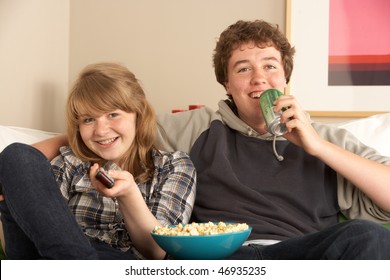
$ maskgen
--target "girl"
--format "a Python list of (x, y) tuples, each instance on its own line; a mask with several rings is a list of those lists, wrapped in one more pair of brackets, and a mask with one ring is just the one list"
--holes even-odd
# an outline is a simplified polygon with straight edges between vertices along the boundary
[[(156, 119), (141, 87), (134, 75), (126, 68), (120, 65), (111, 63), (100, 63), (86, 67), (74, 85), (67, 102), (67, 124), (69, 139), (69, 146), (62, 147), (59, 155), (51, 163), (51, 168), (43, 155), (32, 147), (21, 144), (11, 144), (0, 154), (0, 181), (5, 199), (0, 203), (6, 244), (6, 254), (8, 258), (17, 259), (132, 259), (137, 258), (160, 259), (165, 258), (165, 253), (153, 240), (149, 232), (156, 226), (189, 222), (194, 201), (196, 176), (194, 167), (188, 156), (182, 152), (163, 152), (158, 150), (155, 144), (156, 138)], [(115, 181), (113, 188), (108, 188), (95, 178), (98, 168), (107, 163), (115, 169), (107, 172)]]

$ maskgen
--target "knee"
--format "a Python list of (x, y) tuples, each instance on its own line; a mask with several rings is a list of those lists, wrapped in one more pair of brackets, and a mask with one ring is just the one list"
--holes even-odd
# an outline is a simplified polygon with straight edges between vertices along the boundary
[(350, 254), (346, 254), (346, 259), (390, 259), (390, 231), (382, 225), (370, 221), (362, 220), (351, 220), (344, 223), (347, 223), (344, 228), (343, 235), (345, 239), (347, 247), (346, 251)]
[(390, 232), (388, 229), (381, 225), (377, 223), (365, 220), (349, 220), (351, 221), (347, 221), (348, 225), (346, 228), (348, 230), (355, 235), (360, 234), (366, 235), (368, 236), (372, 236), (373, 238), (386, 237), (390, 238)]
[(382, 225), (371, 221), (363, 220), (352, 220), (348, 221), (348, 225), (345, 229), (349, 234), (353, 234), (355, 236), (360, 236), (367, 242), (382, 242), (390, 246), (390, 231)]
[(34, 162), (38, 158), (43, 156), (38, 150), (31, 146), (26, 144), (20, 143), (13, 143), (4, 148), (4, 149), (1, 153), (1, 161), (7, 163), (7, 165), (20, 164), (24, 162)]
[(35, 166), (39, 162), (47, 161), (46, 157), (39, 151), (33, 147), (29, 145), (20, 143), (12, 143), (5, 148), (0, 154), (0, 182), (5, 177), (12, 176), (17, 176), (20, 171), (29, 168), (27, 167)]

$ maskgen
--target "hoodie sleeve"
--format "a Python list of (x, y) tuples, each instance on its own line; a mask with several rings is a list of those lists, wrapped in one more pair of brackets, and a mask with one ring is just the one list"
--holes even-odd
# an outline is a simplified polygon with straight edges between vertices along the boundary
[[(390, 221), (390, 213), (382, 209), (372, 202), (373, 201), (340, 174), (337, 174), (338, 192), (338, 202), (341, 212), (347, 217), (351, 219), (363, 219), (370, 220), (381, 223), (385, 223)], [(313, 123), (313, 126), (322, 138), (360, 156), (386, 165), (390, 165), (390, 157), (382, 156), (374, 149), (364, 144), (360, 141), (351, 133), (344, 129), (329, 125)]]

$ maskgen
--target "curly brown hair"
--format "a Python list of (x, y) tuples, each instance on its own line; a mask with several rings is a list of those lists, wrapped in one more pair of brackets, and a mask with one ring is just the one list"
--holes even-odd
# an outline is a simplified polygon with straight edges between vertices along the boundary
[(271, 46), (275, 47), (281, 54), (282, 61), (287, 83), (289, 82), (293, 68), (293, 57), (295, 53), (295, 49), (290, 44), (287, 38), (279, 29), (279, 25), (273, 25), (263, 20), (247, 21), (240, 20), (230, 26), (222, 32), (214, 50), (213, 59), (214, 68), (217, 81), (225, 87), (225, 83), (228, 81), (228, 77), (227, 73), (228, 63), (233, 51), (240, 47), (242, 45), (249, 42), (253, 42), (260, 48)]

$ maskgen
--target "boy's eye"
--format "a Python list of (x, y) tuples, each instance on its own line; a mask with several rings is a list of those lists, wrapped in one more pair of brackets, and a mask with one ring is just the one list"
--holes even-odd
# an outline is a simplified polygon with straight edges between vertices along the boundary
[(239, 74), (241, 72), (246, 72), (250, 70), (250, 68), (248, 67), (243, 67), (238, 70)]
[(264, 68), (269, 69), (275, 69), (277, 68), (273, 65), (266, 65), (266, 67)]

